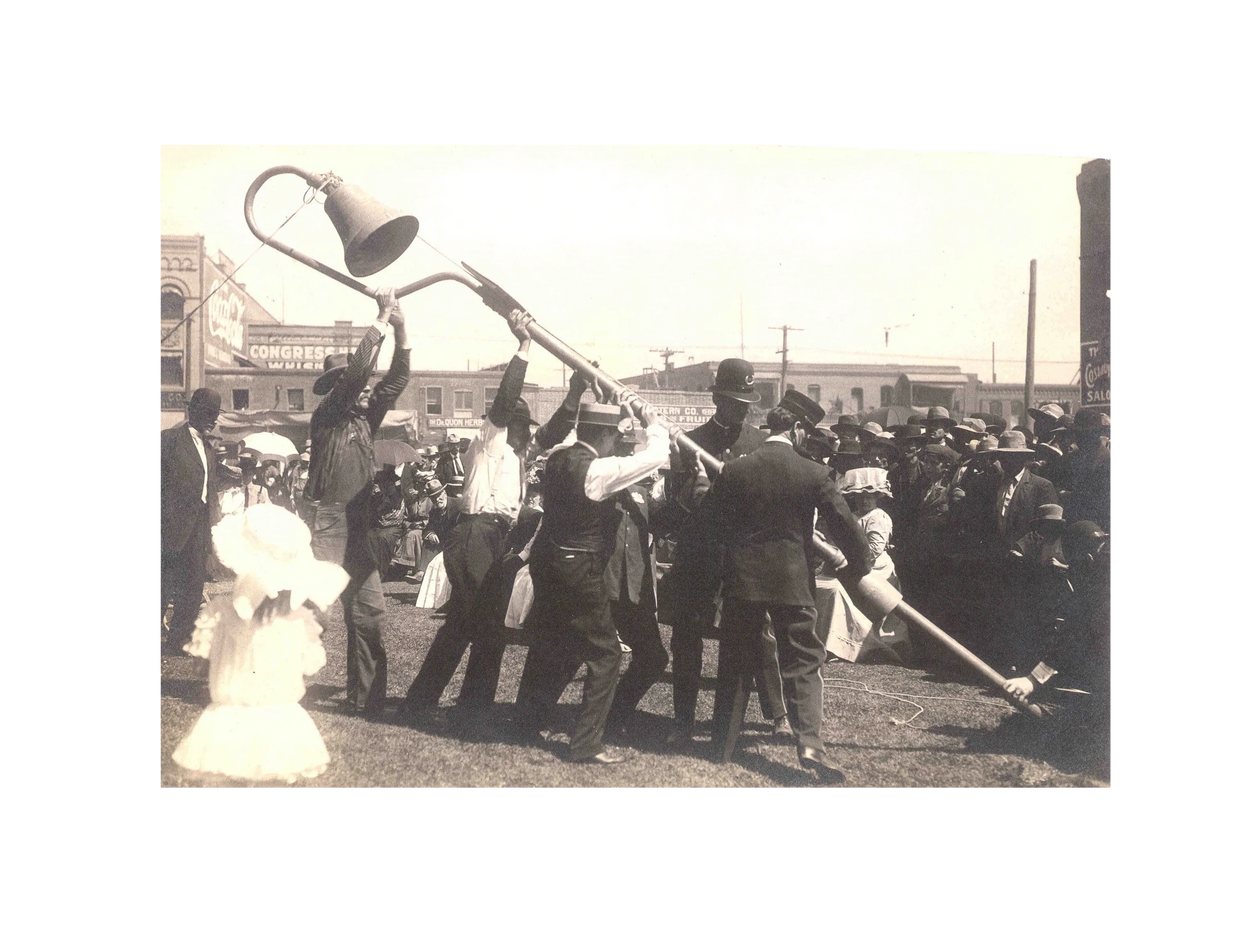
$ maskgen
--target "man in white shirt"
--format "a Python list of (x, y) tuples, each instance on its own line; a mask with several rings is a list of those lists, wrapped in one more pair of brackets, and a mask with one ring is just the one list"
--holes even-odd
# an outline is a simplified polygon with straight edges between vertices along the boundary
[(462, 458), (464, 481), (458, 521), (443, 541), (444, 566), (452, 591), (443, 622), (401, 707), (400, 717), (406, 720), (435, 709), (467, 649), (473, 644), (457, 708), (479, 714), (493, 703), (504, 649), (503, 629), (485, 625), (485, 615), (474, 611), (478, 594), (489, 567), (503, 556), (506, 537), (519, 514), (524, 494), (525, 466), (521, 455), (530, 442), (532, 420), (528, 404), (520, 396), (528, 363), (531, 340), (527, 327), (531, 318), (527, 311), (513, 309), (508, 315), (508, 325), (520, 345), (505, 371), (490, 412)]
[[(639, 415), (647, 431), (647, 448), (630, 456), (613, 456), (620, 435), (618, 427), (624, 409), (616, 405), (584, 404), (579, 409), (576, 444), (551, 454), (544, 473), (544, 517), (531, 549), (530, 570), (539, 609), (529, 623), (533, 640), (517, 696), (516, 725), (530, 735), (543, 725), (582, 662), (587, 669), (581, 710), (570, 743), (569, 757), (573, 762), (615, 764), (625, 758), (602, 744), (603, 731), (619, 679), (621, 651), (616, 629), (608, 611), (604, 572), (615, 543), (614, 504), (610, 497), (669, 463), (669, 434), (654, 415)], [(622, 404), (635, 396), (626, 390), (619, 399)]]

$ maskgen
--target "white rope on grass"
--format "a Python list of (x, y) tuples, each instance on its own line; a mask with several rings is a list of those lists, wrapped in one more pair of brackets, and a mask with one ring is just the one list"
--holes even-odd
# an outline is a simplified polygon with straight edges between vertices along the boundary
[[(892, 718), (891, 723), (899, 725), (908, 725), (926, 710), (911, 699), (916, 699), (960, 702), (1006, 708), (1008, 704), (993, 701), (944, 696), (927, 696), (914, 694), (885, 692), (872, 687), (867, 683), (846, 678), (823, 678), (825, 688), (838, 689), (860, 692), (892, 699), (912, 705), (919, 710), (906, 720)], [(849, 683), (849, 686), (830, 686), (829, 682)]]

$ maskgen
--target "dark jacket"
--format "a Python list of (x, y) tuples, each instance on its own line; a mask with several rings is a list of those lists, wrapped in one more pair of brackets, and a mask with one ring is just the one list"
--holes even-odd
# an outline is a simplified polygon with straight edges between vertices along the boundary
[(1007, 484), (1001, 486), (996, 498), (994, 513), (1000, 538), (1009, 550), (1031, 529), (1040, 504), (1058, 504), (1058, 498), (1052, 483), (1026, 469), (1014, 489), (1006, 516), (1001, 515), (1001, 497)]
[[(161, 547), (163, 552), (176, 553), (183, 549), (196, 521), (204, 507), (202, 500), (204, 468), (187, 423), (161, 431)], [(214, 523), (219, 517), (218, 481), (214, 464), (214, 451), (209, 441), (203, 440), (204, 449), (210, 469), (206, 470), (208, 520)]]
[(746, 601), (802, 606), (814, 606), (813, 580), (811, 573), (815, 509), (848, 560), (850, 574), (868, 573), (873, 563), (863, 531), (838, 492), (825, 467), (799, 456), (790, 444), (771, 439), (754, 452), (727, 464), (711, 489), (717, 503), (719, 527), (727, 548), (724, 596)]
[(360, 393), (370, 378), (382, 339), (381, 330), (373, 326), (367, 330), (347, 368), (311, 416), (310, 431), (312, 446), (305, 496), (309, 500), (323, 504), (345, 504), (369, 489), (376, 470), (373, 448), (374, 436), (387, 412), (391, 409), (408, 382), (410, 349), (397, 349), (394, 353), (390, 369), (373, 391), (366, 412), (356, 412), (354, 406)]

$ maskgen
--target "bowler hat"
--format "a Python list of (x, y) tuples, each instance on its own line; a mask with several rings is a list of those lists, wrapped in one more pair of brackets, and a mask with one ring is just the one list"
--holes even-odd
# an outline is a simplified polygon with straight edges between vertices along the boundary
[(787, 389), (777, 405), (797, 416), (801, 420), (815, 426), (824, 418), (825, 412), (822, 407), (807, 396), (793, 389)]
[(578, 425), (588, 424), (590, 425), (618, 427), (622, 416), (622, 409), (617, 405), (613, 405), (597, 403), (582, 403), (579, 408), (577, 421)]
[(317, 379), (312, 388), (314, 394), (322, 396), (327, 395), (340, 377), (353, 357), (352, 353), (345, 354), (329, 354), (324, 359), (324, 373)]
[(711, 387), (711, 391), (742, 402), (753, 403), (759, 401), (761, 396), (755, 389), (753, 365), (746, 360), (739, 358), (729, 358), (721, 361), (716, 372), (715, 382)]
[(950, 412), (944, 406), (931, 406), (925, 419), (926, 425), (931, 428), (938, 427), (949, 429), (956, 426), (957, 422), (950, 417)]
[(189, 409), (211, 411), (218, 414), (221, 407), (221, 397), (218, 392), (213, 389), (205, 387), (200, 387), (194, 391), (188, 404)]

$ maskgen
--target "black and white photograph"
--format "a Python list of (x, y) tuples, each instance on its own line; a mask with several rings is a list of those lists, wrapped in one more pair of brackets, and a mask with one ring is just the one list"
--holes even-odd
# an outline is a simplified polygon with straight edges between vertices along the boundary
[(161, 608), (160, 745), (162, 786), (491, 787), (1104, 787), (1110, 786), (1110, 166), (1109, 158), (767, 146), (166, 146), (161, 148)]

